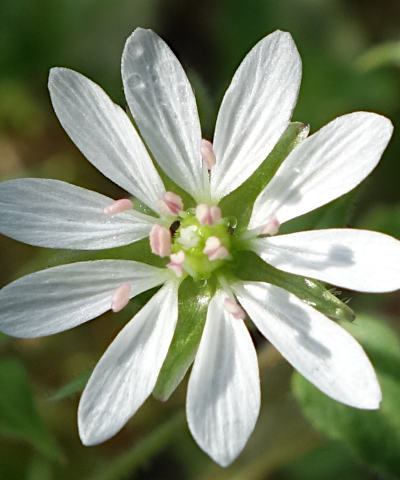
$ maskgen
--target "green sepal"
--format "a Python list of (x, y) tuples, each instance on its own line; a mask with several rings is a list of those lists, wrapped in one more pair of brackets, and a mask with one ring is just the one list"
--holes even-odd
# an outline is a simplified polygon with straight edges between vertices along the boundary
[(168, 353), (158, 377), (157, 383), (153, 391), (154, 397), (163, 401), (167, 400), (177, 387), (183, 378), (194, 359), (201, 337), (206, 318), (208, 305), (212, 295), (212, 291), (208, 283), (195, 282), (192, 278), (188, 277), (182, 284), (179, 290), (178, 298), (179, 304), (179, 310), (177, 326)]
[(382, 390), (383, 398), (379, 410), (361, 410), (347, 406), (329, 398), (296, 372), (292, 379), (292, 388), (295, 396), (302, 408), (305, 415), (314, 427), (336, 441), (341, 441), (351, 453), (376, 470), (385, 478), (400, 479), (400, 464), (399, 460), (400, 442), (400, 412), (399, 408), (400, 388), (400, 343), (394, 331), (380, 319), (373, 319), (361, 314), (353, 324), (342, 324), (346, 329), (362, 344), (375, 367)]
[(292, 293), (322, 313), (333, 319), (338, 320), (353, 321), (355, 317), (354, 312), (344, 303), (328, 290), (318, 281), (300, 276), (281, 271), (266, 263), (253, 252), (241, 251), (234, 263), (233, 272), (238, 278), (248, 281), (263, 281), (280, 287)]
[(300, 122), (294, 122), (289, 125), (272, 151), (252, 175), (239, 187), (227, 196), (221, 200), (220, 204), (224, 217), (236, 217), (239, 228), (245, 228), (249, 221), (252, 211), (253, 205), (257, 197), (270, 181), (283, 161), (289, 154), (301, 141), (305, 139), (308, 133), (308, 126)]

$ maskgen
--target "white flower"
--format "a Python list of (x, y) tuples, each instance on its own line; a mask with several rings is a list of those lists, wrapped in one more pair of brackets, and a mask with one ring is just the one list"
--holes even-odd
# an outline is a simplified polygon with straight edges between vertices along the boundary
[(196, 279), (216, 278), (216, 289), (209, 305), (205, 327), (189, 380), (187, 398), (188, 425), (197, 443), (217, 462), (225, 467), (239, 455), (254, 427), (261, 402), (256, 350), (244, 323), (244, 309), (260, 331), (299, 372), (332, 398), (357, 408), (376, 409), (382, 397), (373, 368), (361, 347), (345, 330), (293, 294), (271, 284), (229, 278), (224, 275), (243, 244), (276, 268), (354, 290), (373, 292), (391, 291), (400, 287), (400, 242), (384, 234), (352, 229), (331, 229), (274, 236), (281, 224), (333, 200), (354, 188), (374, 169), (392, 134), (391, 121), (375, 113), (359, 112), (341, 116), (305, 140), (293, 150), (255, 202), (245, 240), (238, 243), (217, 203), (242, 184), (264, 161), (289, 124), (300, 85), (301, 61), (290, 34), (277, 31), (261, 40), (244, 59), (225, 94), (217, 119), (213, 145), (202, 140), (195, 99), (182, 67), (166, 44), (150, 30), (137, 29), (127, 40), (122, 59), (122, 77), (130, 110), (145, 142), (161, 168), (196, 200), (197, 208), (185, 210), (181, 199), (175, 192), (168, 192), (133, 124), (123, 110), (114, 104), (96, 84), (76, 72), (58, 67), (50, 72), (49, 87), (54, 109), (65, 130), (86, 157), (101, 172), (157, 213), (158, 217), (135, 212), (127, 199), (115, 203), (102, 195), (55, 180), (27, 179), (5, 181), (0, 187), (0, 232), (13, 238), (34, 245), (56, 248), (101, 249), (126, 245), (149, 236), (153, 253), (164, 258), (167, 269), (127, 260), (104, 260), (63, 265), (26, 276), (0, 290), (0, 325), (2, 332), (19, 337), (34, 337), (51, 334), (77, 326), (111, 309), (118, 312), (132, 297), (155, 286), (164, 285), (119, 333), (95, 368), (80, 401), (78, 416), (80, 437), (87, 446), (100, 443), (118, 432), (152, 392), (172, 338), (178, 315), (177, 291), (181, 282), (190, 274)]

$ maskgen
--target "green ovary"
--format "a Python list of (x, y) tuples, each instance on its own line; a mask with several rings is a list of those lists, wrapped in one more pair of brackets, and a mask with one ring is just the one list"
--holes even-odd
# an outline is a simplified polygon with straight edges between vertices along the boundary
[(219, 238), (222, 247), (223, 245), (230, 253), (231, 249), (231, 239), (232, 235), (228, 232), (229, 223), (227, 219), (222, 219), (213, 225), (202, 225), (192, 213), (186, 212), (182, 215), (179, 227), (173, 236), (172, 241), (172, 253), (177, 253), (182, 250), (185, 252), (184, 270), (195, 279), (208, 279), (214, 271), (227, 263), (231, 259), (231, 255), (222, 259), (209, 260), (208, 256), (203, 252), (208, 238), (213, 237)]

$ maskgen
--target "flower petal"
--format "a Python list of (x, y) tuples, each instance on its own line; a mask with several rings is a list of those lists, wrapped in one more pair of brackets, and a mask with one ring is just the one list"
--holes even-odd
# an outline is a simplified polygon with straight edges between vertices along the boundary
[(110, 99), (100, 87), (84, 76), (72, 70), (64, 68), (52, 68), (50, 73), (48, 86), (54, 110), (61, 124), (72, 140), (91, 163), (107, 177), (158, 212), (157, 202), (165, 192), (163, 184), (141, 140), (132, 123), (124, 111)]
[(255, 425), (258, 416), (260, 403), (260, 384), (256, 352), (250, 336), (242, 320), (235, 318), (224, 309), (223, 302), (227, 296), (219, 290), (210, 302), (205, 327), (189, 380), (187, 396), (187, 417), (190, 431), (198, 444), (211, 458), (222, 466), (230, 464), (239, 454), (244, 447)]
[(100, 260), (69, 264), (46, 269), (23, 277), (13, 282), (0, 290), (0, 331), (14, 337), (29, 338), (38, 337), (52, 334), (72, 328), (96, 317), (111, 309), (113, 291), (126, 282), (131, 284), (130, 298), (139, 294), (164, 282), (167, 278), (168, 273), (166, 269), (161, 269), (135, 261), (115, 260)]
[(354, 407), (364, 409), (377, 409), (381, 400), (381, 391), (373, 368), (368, 358), (360, 345), (348, 332), (316, 310), (285, 290), (269, 284), (258, 282), (245, 282), (234, 284), (234, 291), (245, 310), (261, 332), (300, 373), (324, 393), (336, 400)]
[(356, 187), (376, 166), (391, 137), (393, 126), (388, 119), (375, 113), (363, 112), (356, 112), (337, 118), (299, 144), (284, 161), (271, 181), (256, 199), (248, 228), (255, 228), (265, 225), (274, 214), (280, 224), (317, 208), (341, 196)]
[(212, 197), (217, 201), (235, 189), (248, 178), (268, 155), (287, 127), (296, 102), (301, 80), (301, 59), (292, 38), (289, 33), (276, 31), (257, 43), (244, 59), (235, 74), (222, 102), (217, 120), (213, 145), (217, 161), (211, 172), (211, 185)]
[(202, 163), (201, 150), (201, 132), (195, 97), (181, 64), (163, 40), (150, 30), (137, 28), (126, 42), (122, 59), (122, 75), (126, 97), (132, 114), (146, 143), (161, 167), (177, 184), (187, 191), (198, 201), (204, 201), (209, 189), (207, 169)]
[(27, 178), (7, 181), (0, 184), (0, 233), (15, 239), (33, 245), (52, 248), (82, 249), (86, 250), (110, 248), (128, 244), (146, 237), (156, 219), (132, 210), (113, 215), (104, 214), (104, 208), (112, 203), (112, 199), (92, 191), (63, 182), (49, 179)]
[(172, 339), (178, 315), (177, 291), (176, 284), (166, 283), (121, 331), (108, 348), (96, 366), (82, 395), (78, 411), (78, 419), (79, 431), (82, 442), (86, 445), (93, 445), (103, 442), (117, 433), (133, 415), (151, 393), (156, 383), (158, 375)]
[(299, 232), (291, 234), (254, 240), (254, 251), (266, 262), (284, 271), (321, 280), (340, 287), (367, 292), (386, 292), (400, 289), (400, 242), (392, 237), (381, 233), (369, 231), (352, 229), (328, 229), (322, 230)]

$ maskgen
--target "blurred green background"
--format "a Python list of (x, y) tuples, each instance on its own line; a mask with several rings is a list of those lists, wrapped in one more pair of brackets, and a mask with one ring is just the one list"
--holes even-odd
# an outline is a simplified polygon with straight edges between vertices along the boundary
[[(120, 59), (125, 39), (138, 26), (152, 28), (168, 42), (182, 62), (195, 89), (205, 137), (211, 139), (218, 106), (237, 64), (256, 41), (275, 29), (291, 31), (303, 59), (303, 82), (293, 119), (310, 123), (312, 132), (338, 115), (357, 110), (371, 110), (388, 116), (395, 124), (395, 134), (377, 170), (346, 203), (346, 213), (338, 223), (377, 230), (400, 237), (400, 132), (396, 128), (400, 118), (400, 2), (396, 0), (202, 0), (0, 0), (0, 180), (28, 176), (61, 179), (117, 198), (122, 192), (102, 176), (82, 156), (63, 131), (52, 110), (46, 86), (49, 67), (66, 66), (83, 73), (101, 85), (119, 105), (125, 106), (120, 75)], [(247, 479), (306, 480), (400, 478), (400, 455), (399, 380), (400, 350), (394, 331), (399, 332), (400, 294), (358, 296), (348, 292), (342, 294), (359, 316), (353, 327), (377, 366), (384, 392), (388, 392), (382, 413), (357, 415), (351, 410), (326, 404), (296, 376), (291, 386), (292, 370), (266, 342), (259, 344), (263, 389), (263, 409), (255, 431), (241, 457), (227, 469), (219, 468), (201, 452), (188, 433), (184, 417), (185, 381), (165, 405), (150, 398), (121, 433), (101, 446), (86, 448), (80, 444), (76, 424), (76, 413), (81, 385), (102, 352), (140, 304), (134, 302), (118, 316), (107, 314), (74, 330), (37, 340), (15, 340), (0, 336), (0, 480), (127, 479)], [(26, 273), (86, 256), (31, 247), (1, 236), (1, 286)], [(308, 226), (307, 219), (299, 220), (299, 227)], [(88, 258), (103, 258), (94, 252)], [(383, 338), (381, 346), (374, 343)]]

